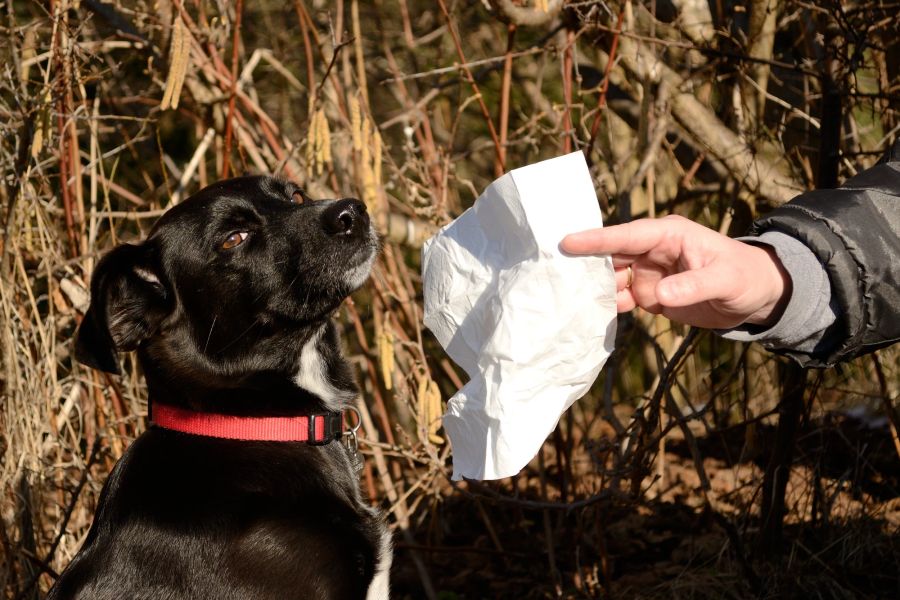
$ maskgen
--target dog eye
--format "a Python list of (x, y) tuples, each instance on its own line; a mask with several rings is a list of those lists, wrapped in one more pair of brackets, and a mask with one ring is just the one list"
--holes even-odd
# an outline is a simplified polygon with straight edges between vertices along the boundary
[(223, 243), (222, 246), (223, 249), (230, 249), (235, 247), (239, 245), (246, 240), (248, 236), (248, 232), (242, 231), (238, 231), (230, 234)]
[(298, 190), (292, 193), (291, 202), (295, 204), (303, 204), (306, 199), (305, 194), (301, 191)]

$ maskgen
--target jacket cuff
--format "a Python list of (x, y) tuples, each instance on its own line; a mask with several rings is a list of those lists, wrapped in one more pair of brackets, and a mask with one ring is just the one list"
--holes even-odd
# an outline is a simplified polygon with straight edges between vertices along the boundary
[(826, 270), (814, 253), (798, 239), (779, 231), (767, 231), (761, 235), (736, 238), (743, 242), (758, 245), (763, 244), (772, 247), (792, 280), (792, 293), (784, 312), (775, 324), (767, 328), (751, 325), (744, 325), (728, 330), (717, 331), (726, 339), (747, 342), (760, 342), (769, 350), (789, 349), (798, 352), (810, 353), (823, 351), (832, 343), (826, 333), (837, 317), (837, 303), (833, 300), (830, 281)]

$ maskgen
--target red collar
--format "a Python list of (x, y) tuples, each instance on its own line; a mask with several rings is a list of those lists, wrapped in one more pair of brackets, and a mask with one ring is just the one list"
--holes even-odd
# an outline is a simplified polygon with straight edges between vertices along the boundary
[(254, 441), (305, 442), (314, 445), (324, 445), (340, 438), (343, 431), (343, 415), (339, 412), (329, 412), (313, 413), (308, 415), (284, 417), (249, 417), (199, 412), (159, 403), (154, 401), (151, 406), (151, 421), (159, 427), (194, 435), (235, 440)]

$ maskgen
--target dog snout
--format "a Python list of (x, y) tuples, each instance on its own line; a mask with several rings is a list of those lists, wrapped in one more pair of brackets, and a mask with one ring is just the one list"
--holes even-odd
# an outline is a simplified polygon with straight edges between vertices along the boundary
[(326, 233), (333, 236), (350, 234), (356, 229), (357, 231), (369, 225), (369, 218), (365, 204), (357, 199), (345, 199), (336, 202), (322, 213), (322, 225)]

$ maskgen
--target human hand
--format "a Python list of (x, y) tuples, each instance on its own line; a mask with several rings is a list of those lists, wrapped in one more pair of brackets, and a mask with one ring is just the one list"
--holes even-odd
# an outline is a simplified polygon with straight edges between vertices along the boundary
[[(624, 224), (570, 234), (560, 244), (562, 251), (573, 254), (611, 254), (616, 274), (618, 312), (627, 312), (638, 306), (654, 314), (661, 314), (674, 321), (706, 328), (727, 329), (745, 323), (769, 326), (778, 320), (791, 294), (791, 279), (772, 248), (742, 243), (679, 216), (671, 215), (660, 219), (643, 219)], [(628, 267), (632, 268), (631, 283), (628, 287)]]

